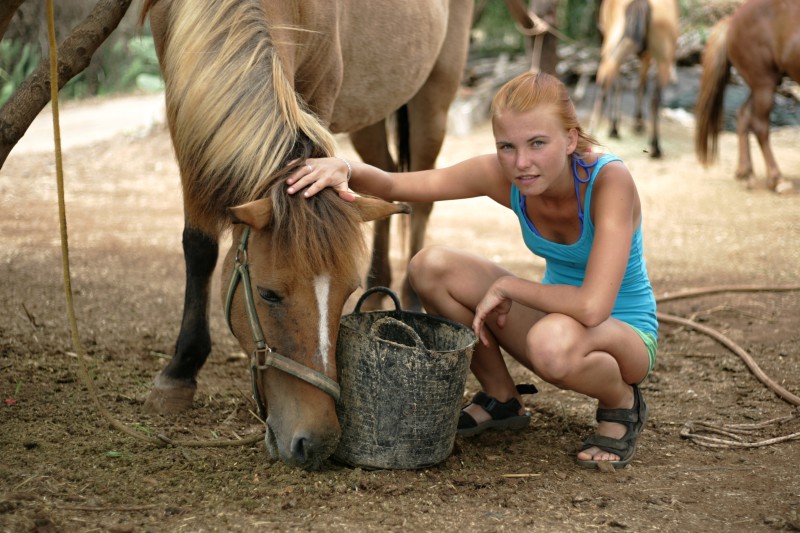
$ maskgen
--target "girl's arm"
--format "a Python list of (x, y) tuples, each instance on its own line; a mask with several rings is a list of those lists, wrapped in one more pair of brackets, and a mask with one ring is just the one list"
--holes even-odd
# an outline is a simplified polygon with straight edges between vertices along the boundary
[(490, 154), (475, 157), (449, 167), (406, 173), (390, 173), (359, 161), (348, 161), (352, 170), (348, 184), (347, 177), (349, 170), (344, 160), (336, 157), (330, 158), (308, 159), (305, 166), (301, 167), (287, 179), (288, 193), (295, 194), (301, 191), (305, 197), (311, 197), (326, 187), (335, 188), (344, 199), (352, 200), (355, 196), (348, 191), (348, 187), (361, 193), (379, 197), (387, 201), (426, 202), (488, 196), (508, 206), (508, 183), (504, 178), (496, 156)]
[(484, 339), (481, 329), (489, 314), (496, 314), (498, 326), (502, 327), (512, 301), (548, 313), (556, 312), (568, 315), (590, 328), (596, 326), (610, 318), (627, 266), (633, 235), (640, 222), (641, 217), (638, 197), (633, 180), (626, 168), (620, 163), (612, 163), (603, 168), (594, 186), (591, 212), (595, 228), (595, 236), (583, 282), (580, 286), (543, 284), (511, 276), (500, 278), (494, 283), (476, 309), (473, 330)]

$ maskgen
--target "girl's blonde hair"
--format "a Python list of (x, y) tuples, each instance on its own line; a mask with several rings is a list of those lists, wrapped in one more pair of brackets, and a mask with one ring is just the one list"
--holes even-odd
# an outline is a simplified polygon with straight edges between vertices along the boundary
[(515, 77), (503, 85), (493, 99), (491, 109), (493, 120), (506, 111), (525, 112), (542, 105), (553, 105), (557, 111), (566, 132), (574, 128), (578, 134), (578, 141), (575, 153), (580, 154), (590, 151), (592, 146), (599, 145), (598, 141), (588, 133), (584, 132), (578, 120), (574, 105), (569, 96), (566, 86), (556, 77), (543, 72), (533, 72), (529, 71)]

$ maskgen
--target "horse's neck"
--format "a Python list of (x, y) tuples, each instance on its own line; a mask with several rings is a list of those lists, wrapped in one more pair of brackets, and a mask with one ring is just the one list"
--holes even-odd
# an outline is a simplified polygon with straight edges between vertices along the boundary
[(328, 76), (328, 67), (336, 60), (335, 53), (336, 48), (328, 41), (332, 40), (331, 28), (335, 27), (334, 23), (339, 2), (334, 0), (297, 0), (277, 2), (269, 0), (261, 0), (270, 29), (273, 45), (289, 80), (304, 100), (314, 108), (316, 112), (325, 117), (330, 117), (327, 100), (333, 101), (324, 95), (332, 89), (329, 83), (323, 83), (322, 76)]

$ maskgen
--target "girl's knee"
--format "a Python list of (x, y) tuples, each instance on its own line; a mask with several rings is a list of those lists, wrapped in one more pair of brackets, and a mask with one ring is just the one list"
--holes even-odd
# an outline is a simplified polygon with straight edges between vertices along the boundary
[(554, 314), (549, 314), (536, 323), (529, 331), (526, 339), (527, 353), (528, 358), (535, 372), (543, 379), (554, 384), (562, 383), (574, 369), (573, 350), (574, 346), (572, 330), (566, 322), (572, 319), (564, 315)]
[(453, 263), (447, 259), (451, 254), (444, 248), (440, 246), (429, 246), (418, 252), (409, 262), (408, 267), (407, 274), (411, 282), (414, 287), (420, 286), (429, 281), (440, 279), (441, 277)]

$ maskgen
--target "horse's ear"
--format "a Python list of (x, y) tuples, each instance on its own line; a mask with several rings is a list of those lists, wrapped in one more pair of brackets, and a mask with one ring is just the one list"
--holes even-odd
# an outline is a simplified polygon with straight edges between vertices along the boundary
[(234, 223), (244, 223), (256, 229), (261, 230), (271, 222), (273, 214), (273, 205), (271, 199), (267, 198), (257, 200), (237, 206), (228, 208), (228, 212)]
[(355, 203), (361, 215), (362, 220), (366, 222), (384, 218), (394, 214), (411, 214), (411, 208), (408, 204), (387, 202), (381, 199), (372, 197), (356, 196)]

